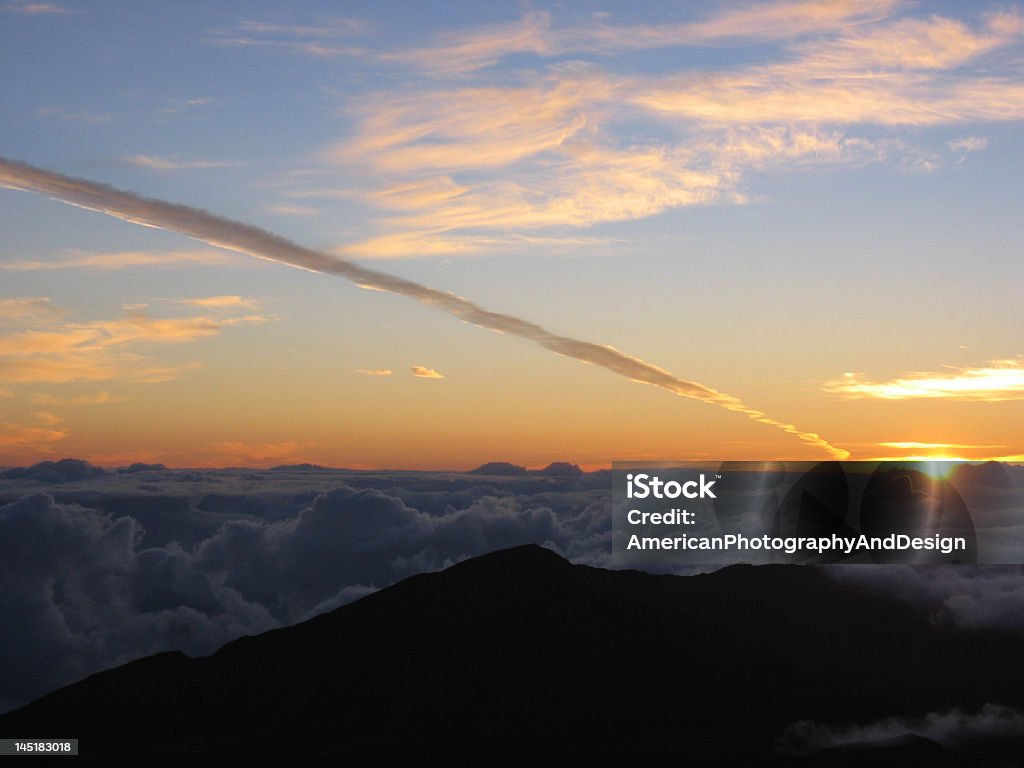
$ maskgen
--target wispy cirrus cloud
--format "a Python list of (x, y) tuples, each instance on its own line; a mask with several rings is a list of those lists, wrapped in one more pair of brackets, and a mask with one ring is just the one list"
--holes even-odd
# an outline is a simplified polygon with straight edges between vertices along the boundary
[(13, 451), (45, 449), (66, 438), (68, 434), (66, 430), (17, 424), (0, 420), (0, 451)]
[(187, 363), (173, 366), (156, 364), (153, 360), (141, 355), (125, 353), (108, 353), (101, 355), (78, 353), (67, 353), (59, 356), (46, 354), (9, 356), (0, 361), (0, 370), (9, 381), (20, 383), (60, 383), (76, 381), (92, 381), (119, 380), (137, 383), (162, 383), (180, 378), (186, 373), (197, 368), (198, 363)]
[(970, 136), (965, 137), (948, 142), (948, 146), (952, 151), (969, 152), (981, 151), (987, 148), (988, 144), (988, 139), (984, 137)]
[[(518, 132), (530, 132), (528, 111), (518, 120), (510, 111), (503, 148), (492, 151), (486, 149), (490, 115), (501, 110), (503, 99), (496, 98), (493, 113), (467, 113), (444, 127), (436, 126), (438, 144), (420, 149), (418, 144), (379, 150), (385, 157), (378, 167), (371, 144), (381, 147), (408, 132), (402, 125), (377, 123), (377, 134), (352, 152), (384, 176), (417, 181), (400, 181), (369, 193), (364, 199), (384, 212), (377, 224), (384, 233), (349, 245), (344, 253), (368, 257), (390, 257), (472, 253), (545, 229), (590, 227), (600, 223), (640, 219), (676, 207), (742, 201), (739, 183), (747, 171), (788, 163), (820, 165), (875, 161), (900, 148), (891, 141), (877, 141), (845, 136), (841, 131), (782, 126), (754, 126), (720, 129), (675, 145), (653, 144), (622, 147), (602, 142), (596, 132), (603, 117), (603, 107), (594, 115), (575, 114), (556, 99), (536, 121), (542, 125), (562, 109), (564, 121), (518, 143)], [(473, 159), (505, 169), (501, 173), (472, 171), (473, 180), (458, 181)], [(444, 110), (445, 104), (424, 105), (425, 114)], [(384, 122), (403, 119), (396, 114), (376, 116)], [(562, 233), (549, 239), (577, 237)], [(443, 165), (450, 156), (453, 167)]]
[(842, 379), (825, 384), (826, 391), (850, 397), (890, 400), (913, 399), (943, 399), (997, 402), (1002, 401), (1024, 399), (1024, 360), (990, 361), (986, 366), (970, 368), (949, 367), (945, 372), (914, 372), (888, 381), (874, 382), (865, 380), (861, 374), (847, 372)]
[(232, 161), (198, 160), (186, 160), (143, 154), (136, 154), (122, 158), (124, 163), (138, 167), (161, 171), (169, 171), (195, 169), (207, 169), (231, 167), (239, 165), (239, 163)]
[(315, 443), (309, 442), (288, 441), (261, 443), (252, 443), (241, 441), (224, 441), (211, 443), (209, 447), (209, 455), (205, 462), (212, 466), (267, 466), (275, 464), (294, 463), (305, 459), (306, 453)]
[(966, 136), (955, 140), (949, 141), (947, 145), (950, 151), (959, 154), (958, 163), (964, 163), (968, 154), (985, 150), (989, 143), (987, 137), (977, 136)]
[(392, 371), (388, 369), (358, 369), (354, 372), (361, 375), (377, 377), (388, 377), (393, 375)]
[[(433, 65), (465, 75), (442, 87), (430, 78), (417, 90), (371, 92), (346, 106), (356, 125), (346, 140), (325, 147), (321, 157), (329, 164), (365, 172), (380, 180), (377, 189), (338, 192), (379, 208), (375, 234), (345, 249), (346, 254), (383, 257), (475, 253), (479, 242), (499, 241), (510, 233), (638, 219), (677, 207), (746, 201), (744, 186), (753, 172), (768, 168), (807, 168), (891, 161), (903, 168), (931, 170), (977, 146), (975, 142), (923, 146), (919, 132), (900, 135), (891, 130), (1024, 119), (1024, 78), (1014, 52), (1021, 42), (1024, 24), (1016, 11), (989, 13), (973, 23), (939, 16), (906, 17), (904, 4), (882, 0), (874, 3), (783, 2), (734, 5), (701, 21), (655, 28), (596, 20), (561, 28), (549, 13), (530, 12), (517, 21), (449, 34), (426, 48), (393, 55), (391, 60), (428, 70)], [(771, 41), (767, 60), (729, 67), (704, 68), (692, 58), (653, 77), (614, 71), (615, 52), (742, 40)], [(537, 69), (517, 69), (497, 81), (480, 72), (505, 54), (531, 52), (539, 58)], [(596, 51), (609, 58), (588, 63), (557, 59), (566, 52)], [(990, 66), (1002, 54), (1001, 67)], [(877, 127), (890, 131), (880, 139)]]
[(547, 11), (529, 10), (518, 19), (442, 33), (426, 46), (406, 50), (376, 51), (340, 42), (343, 38), (359, 37), (373, 31), (373, 24), (357, 18), (331, 19), (319, 25), (266, 23), (258, 21), (243, 21), (233, 28), (214, 31), (206, 36), (207, 43), (223, 46), (275, 49), (291, 54), (322, 58), (357, 56), (387, 63), (404, 65), (435, 74), (470, 74), (493, 65), (510, 55), (526, 53), (548, 58), (582, 54), (611, 55), (622, 52), (707, 44), (724, 41), (774, 41), (840, 31), (886, 18), (900, 7), (900, 0), (834, 0), (825, 4), (814, 0), (785, 0), (781, 2), (733, 4), (722, 11), (694, 22), (658, 24), (616, 24), (609, 16), (596, 14), (584, 23), (562, 24)]
[(11, 13), (26, 15), (67, 15), (71, 13), (69, 9), (54, 3), (22, 1), (24, 2), (12, 2), (5, 5), (4, 10)]
[(819, 2), (812, 0), (736, 4), (699, 21), (672, 24), (619, 24), (605, 18), (567, 26), (558, 25), (550, 13), (532, 10), (517, 20), (441, 35), (431, 46), (383, 55), (386, 60), (401, 62), (442, 74), (471, 73), (498, 63), (503, 57), (529, 52), (545, 59), (585, 53), (607, 56), (625, 52), (700, 45), (705, 46), (741, 41), (788, 43), (804, 64), (841, 71), (879, 66), (932, 69), (954, 67), (1011, 42), (1020, 34), (1020, 18), (1012, 11), (989, 13), (980, 32), (960, 21), (936, 16), (928, 18), (894, 18), (906, 5), (897, 0)]
[(1001, 11), (987, 14), (980, 25), (974, 28), (960, 20), (933, 15), (926, 18), (902, 18), (883, 24), (854, 27), (834, 39), (796, 44), (793, 48), (803, 66), (810, 65), (817, 74), (831, 70), (836, 72), (902, 70), (942, 70), (960, 67), (979, 57), (1017, 42), (1024, 31), (1024, 23), (1017, 12)]
[(810, 34), (841, 30), (886, 17), (898, 7), (898, 0), (839, 1), (823, 3), (812, 0), (792, 0), (783, 2), (738, 4), (696, 22), (660, 24), (617, 24), (605, 17), (596, 17), (582, 24), (559, 25), (549, 12), (531, 10), (517, 20), (441, 35), (431, 45), (408, 51), (384, 54), (385, 59), (414, 65), (422, 69), (445, 74), (473, 72), (493, 65), (511, 54), (531, 53), (545, 58), (583, 53), (610, 55), (621, 52), (696, 45), (739, 39), (758, 41), (787, 40)]
[(308, 217), (320, 215), (322, 211), (320, 209), (310, 206), (303, 206), (281, 204), (268, 206), (264, 209), (270, 212), (285, 216)]
[[(236, 315), (229, 314), (158, 317), (147, 314), (141, 309), (131, 309), (118, 319), (70, 322), (51, 313), (19, 316), (19, 325), (0, 335), (0, 376), (9, 383), (27, 383), (118, 380), (150, 383), (171, 380), (196, 367), (192, 362), (174, 366), (161, 365), (150, 356), (134, 351), (137, 347), (194, 342), (216, 335), (227, 327), (265, 322), (267, 317), (252, 314)], [(244, 306), (217, 303), (216, 309), (248, 309)]]
[(543, 247), (548, 253), (595, 254), (614, 245), (615, 241), (609, 238), (566, 235), (545, 236), (536, 234), (509, 232), (466, 233), (462, 232), (449, 234), (445, 228), (429, 228), (424, 221), (424, 228), (415, 230), (405, 230), (360, 240), (332, 251), (347, 257), (380, 259), (437, 256), (492, 254), (511, 251), (520, 251), (526, 248)]
[[(684, 44), (741, 38), (761, 41), (794, 39), (807, 35), (848, 29), (885, 19), (900, 7), (902, 0), (838, 0), (824, 3), (817, 0), (785, 0), (771, 3), (749, 2), (726, 7), (723, 11), (704, 20), (665, 31), (665, 44)], [(615, 37), (630, 37), (636, 29), (628, 29), (629, 34), (620, 34)], [(659, 27), (651, 26), (651, 34), (659, 35)]]
[(245, 263), (235, 256), (220, 250), (213, 250), (91, 252), (72, 250), (66, 251), (54, 260), (27, 259), (8, 261), (0, 261), (0, 270), (19, 272), (44, 271), (67, 269), (88, 269), (102, 271), (108, 271), (139, 267), (170, 267), (186, 265), (201, 266), (214, 266)]
[(616, 94), (617, 84), (603, 74), (579, 71), (573, 74), (555, 73), (518, 87), (482, 86), (440, 91), (430, 90), (398, 97), (388, 94), (372, 97), (354, 110), (359, 124), (353, 137), (326, 150), (323, 157), (330, 162), (366, 164), (379, 170), (395, 173), (454, 171), (503, 167), (562, 146), (579, 134), (592, 133)]
[[(728, 4), (692, 21), (655, 25), (618, 22), (610, 13), (580, 20), (542, 11), (528, 11), (518, 19), (440, 34), (428, 45), (414, 50), (360, 52), (364, 60), (411, 68), (417, 90), (363, 92), (344, 106), (355, 122), (349, 137), (324, 148), (320, 160), (379, 179), (377, 189), (293, 189), (290, 196), (339, 197), (381, 208), (372, 232), (341, 252), (366, 258), (472, 254), (513, 242), (509, 235), (552, 228), (577, 228), (646, 217), (674, 207), (747, 201), (744, 185), (754, 170), (791, 166), (822, 167), (845, 163), (896, 162), (903, 168), (934, 170), (947, 159), (933, 148), (921, 148), (919, 136), (878, 138), (872, 127), (911, 128), (1024, 119), (1024, 84), (1015, 51), (1024, 27), (1018, 11), (993, 11), (968, 21), (936, 15), (910, 15), (912, 8), (898, 0), (852, 1), (781, 0), (777, 2)], [(319, 56), (351, 52), (330, 47), (339, 39), (370, 31), (354, 19), (332, 23), (287, 25), (248, 21), (220, 37), (222, 43), (241, 32), (250, 37), (236, 44), (270, 45)], [(687, 55), (655, 76), (639, 76), (634, 68), (617, 70), (617, 54), (671, 47), (734, 46), (753, 42), (769, 44), (747, 64), (709, 67)], [(494, 79), (484, 70), (511, 54), (533, 54), (537, 61)], [(286, 215), (308, 215), (301, 205), (272, 209)], [(949, 143), (948, 151), (963, 156), (974, 144)], [(460, 75), (439, 86), (437, 76)], [(1003, 52), (1002, 68), (989, 66)]]
[(978, 58), (1019, 45), (1024, 31), (1024, 21), (1016, 11), (988, 15), (976, 29), (959, 20), (937, 16), (888, 20), (880, 24), (859, 25), (840, 36), (794, 43), (783, 60), (717, 72), (669, 74), (645, 87), (632, 89), (636, 105), (682, 119), (741, 125), (773, 123), (805, 123), (851, 125), (921, 126), (944, 125), (973, 121), (1018, 120), (1024, 115), (1019, 99), (1024, 90), (1018, 67), (1012, 65), (1008, 73), (1000, 76), (964, 67)]
[(1018, 80), (990, 76), (956, 77), (900, 72), (883, 73), (855, 72), (826, 74), (818, 78), (798, 63), (768, 67), (756, 71), (717, 74), (699, 78), (675, 77), (634, 92), (634, 104), (667, 117), (720, 125), (801, 124), (873, 125), (923, 127), (978, 122), (1024, 119), (1024, 85)]
[(32, 393), (31, 398), (32, 402), (44, 405), (64, 407), (65, 406), (74, 406), (108, 404), (125, 402), (127, 398), (102, 390), (91, 393), (69, 397), (60, 397), (47, 393)]
[(385, 53), (382, 57), (386, 60), (408, 64), (424, 69), (447, 73), (458, 72), (471, 72), (494, 64), (509, 54), (528, 52), (540, 55), (550, 55), (559, 51), (562, 47), (557, 34), (551, 28), (551, 14), (541, 11), (530, 11), (518, 20), (488, 25), (484, 27), (441, 35), (432, 45), (423, 48)]
[[(1012, 462), (1017, 459), (999, 454), (1010, 447), (1004, 444), (986, 444), (916, 441), (885, 441), (887, 442), (866, 443), (850, 447), (859, 455), (870, 461), (994, 461)], [(894, 448), (898, 455), (892, 455)]]
[(368, 20), (355, 17), (333, 17), (317, 25), (299, 25), (277, 24), (251, 20), (240, 21), (237, 28), (251, 34), (278, 35), (301, 38), (322, 39), (337, 37), (363, 35), (373, 30), (373, 24)]
[(366, 20), (350, 17), (334, 17), (316, 25), (302, 24), (277, 24), (251, 20), (243, 21), (233, 28), (212, 31), (205, 38), (206, 42), (216, 46), (278, 50), (286, 53), (310, 56), (317, 58), (353, 57), (364, 56), (368, 53), (363, 47), (340, 41), (344, 39), (366, 35), (372, 28), (372, 24)]
[(1002, 448), (1006, 447), (1005, 445), (995, 444), (983, 444), (941, 443), (910, 441), (896, 441), (894, 442), (883, 442), (876, 444), (880, 446), (907, 449), (979, 449)]
[(54, 304), (49, 297), (20, 297), (0, 299), (0, 320), (51, 319), (62, 316), (63, 310)]
[(182, 304), (206, 308), (225, 309), (255, 309), (258, 303), (254, 298), (235, 295), (220, 295), (206, 297), (179, 299), (175, 301)]

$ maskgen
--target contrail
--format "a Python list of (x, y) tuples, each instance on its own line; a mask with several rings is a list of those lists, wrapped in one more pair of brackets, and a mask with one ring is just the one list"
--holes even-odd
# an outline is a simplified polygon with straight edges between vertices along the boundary
[(846, 459), (850, 452), (834, 446), (818, 435), (774, 419), (744, 404), (737, 398), (692, 381), (681, 379), (654, 365), (610, 347), (555, 334), (538, 325), (514, 316), (489, 311), (462, 297), (389, 274), (362, 267), (345, 259), (306, 248), (257, 227), (224, 219), (199, 209), (141, 197), (106, 185), (50, 172), (25, 164), (0, 158), (0, 186), (40, 193), (60, 201), (142, 225), (177, 232), (214, 246), (312, 271), (343, 276), (363, 288), (401, 295), (448, 313), (468, 323), (494, 331), (524, 338), (558, 354), (603, 367), (627, 378), (743, 414), (755, 421), (776, 427), (826, 451), (832, 457)]

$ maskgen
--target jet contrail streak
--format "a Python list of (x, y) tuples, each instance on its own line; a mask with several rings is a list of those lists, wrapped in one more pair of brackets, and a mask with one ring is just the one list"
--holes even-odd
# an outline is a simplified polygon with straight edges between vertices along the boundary
[(776, 427), (822, 449), (835, 458), (846, 458), (850, 453), (834, 446), (818, 435), (771, 418), (762, 412), (749, 407), (736, 398), (698, 383), (681, 379), (656, 366), (610, 347), (555, 334), (538, 325), (514, 316), (489, 311), (464, 298), (386, 273), (362, 267), (345, 259), (306, 248), (257, 227), (224, 219), (199, 209), (141, 197), (106, 185), (50, 172), (25, 164), (0, 158), (0, 186), (39, 193), (69, 204), (93, 210), (134, 223), (177, 232), (211, 245), (312, 271), (342, 276), (364, 288), (402, 295), (450, 314), (468, 323), (497, 332), (519, 336), (558, 354), (603, 367), (627, 378), (743, 414), (756, 421)]

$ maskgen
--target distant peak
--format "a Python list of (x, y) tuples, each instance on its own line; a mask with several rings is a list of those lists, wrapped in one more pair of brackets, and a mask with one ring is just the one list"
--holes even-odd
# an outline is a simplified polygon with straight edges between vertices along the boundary
[(4, 472), (3, 476), (10, 479), (28, 479), (40, 482), (59, 483), (80, 481), (102, 476), (107, 474), (105, 470), (80, 459), (65, 458), (58, 461), (44, 461), (28, 467), (15, 467)]
[(488, 462), (472, 470), (467, 474), (502, 476), (524, 476), (528, 474), (528, 470), (524, 467), (507, 462), (499, 461), (497, 462)]
[(579, 477), (584, 473), (578, 465), (567, 462), (553, 462), (543, 469), (536, 471), (536, 474), (555, 477)]
[(550, 549), (534, 544), (526, 544), (492, 552), (475, 557), (453, 566), (448, 570), (453, 570), (463, 567), (488, 569), (496, 567), (508, 571), (517, 571), (571, 567), (571, 563)]

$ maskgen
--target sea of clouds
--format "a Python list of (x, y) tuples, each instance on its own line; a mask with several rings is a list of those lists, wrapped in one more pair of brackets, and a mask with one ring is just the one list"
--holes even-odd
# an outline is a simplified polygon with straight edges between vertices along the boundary
[[(612, 568), (611, 492), (609, 472), (585, 473), (562, 463), (534, 473), (499, 463), (474, 473), (362, 472), (302, 466), (267, 470), (172, 470), (146, 464), (109, 472), (72, 460), (0, 472), (0, 712), (87, 675), (148, 654), (175, 649), (202, 656), (237, 637), (291, 624), (343, 605), (408, 576), (439, 569), (480, 554), (527, 543), (542, 544), (575, 563)], [(828, 574), (926, 610), (937, 624), (1024, 633), (1024, 571), (1018, 566), (875, 566), (839, 565), (826, 567)]]

